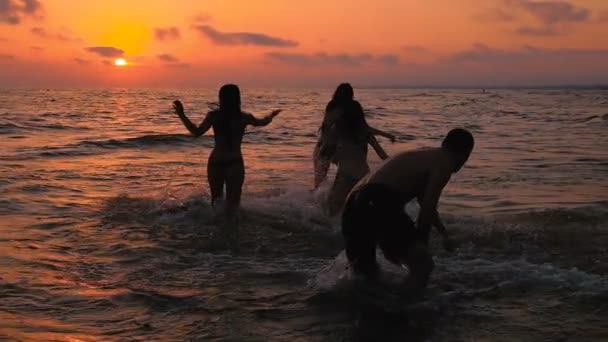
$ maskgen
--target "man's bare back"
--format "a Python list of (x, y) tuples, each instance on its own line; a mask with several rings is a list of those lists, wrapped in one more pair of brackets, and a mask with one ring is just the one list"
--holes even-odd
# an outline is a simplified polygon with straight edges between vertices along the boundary
[[(378, 269), (375, 259), (375, 247), (379, 245), (386, 259), (398, 265), (408, 265), (412, 287), (424, 288), (434, 267), (433, 261), (428, 249), (431, 226), (435, 226), (444, 239), (444, 247), (448, 250), (452, 250), (452, 243), (437, 211), (438, 201), (442, 191), (453, 173), (457, 172), (467, 160), (474, 146), (474, 139), (468, 131), (461, 129), (454, 129), (448, 133), (440, 148), (433, 148), (399, 153), (387, 160), (378, 169), (361, 179), (348, 196), (342, 219), (342, 233), (345, 239), (347, 257), (355, 272), (374, 277)], [(416, 197), (421, 209), (415, 223), (404, 210), (404, 206)]]
[(385, 161), (377, 170), (373, 171), (367, 175), (356, 185), (355, 189), (370, 183), (387, 185), (401, 193), (403, 196), (404, 201), (408, 202), (415, 198), (423, 196), (429, 182), (433, 177), (448, 182), (452, 173), (451, 158), (445, 151), (440, 148), (431, 148), (412, 151), (408, 151), (397, 154)]

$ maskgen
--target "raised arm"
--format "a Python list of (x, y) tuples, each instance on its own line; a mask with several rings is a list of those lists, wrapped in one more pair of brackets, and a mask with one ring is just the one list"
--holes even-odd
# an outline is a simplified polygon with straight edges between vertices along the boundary
[(368, 142), (372, 147), (378, 156), (383, 160), (387, 159), (388, 157), (387, 153), (384, 150), (380, 145), (375, 136), (370, 134), (368, 138)]
[(185, 115), (183, 106), (180, 101), (176, 100), (173, 104), (173, 107), (176, 113), (181, 120), (184, 125), (188, 130), (191, 134), (198, 137), (204, 134), (208, 131), (211, 126), (212, 122), (211, 116), (212, 116), (211, 112), (207, 114), (203, 121), (198, 127), (192, 123), (186, 115)]
[(245, 118), (246, 122), (246, 124), (254, 126), (265, 126), (271, 123), (274, 117), (275, 117), (283, 110), (274, 110), (273, 112), (261, 119), (257, 118), (251, 114), (246, 114)]
[(396, 138), (395, 136), (391, 134), (381, 130), (368, 126), (369, 132), (373, 135), (378, 135), (382, 136), (391, 140), (391, 142), (395, 142)]

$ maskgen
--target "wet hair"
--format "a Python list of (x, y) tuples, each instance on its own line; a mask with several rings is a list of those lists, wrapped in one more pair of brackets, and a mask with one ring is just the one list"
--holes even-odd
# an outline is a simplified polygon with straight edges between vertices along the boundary
[(226, 144), (230, 145), (232, 140), (231, 134), (233, 133), (230, 125), (233, 118), (241, 114), (241, 100), (240, 91), (237, 85), (231, 84), (226, 84), (219, 89), (219, 110), (220, 114), (217, 123), (222, 128), (227, 140)]
[(368, 125), (365, 118), (363, 109), (359, 102), (354, 100), (354, 91), (352, 86), (348, 83), (341, 83), (336, 89), (331, 100), (327, 106), (326, 113), (339, 107), (343, 108), (343, 116), (339, 118), (337, 122), (338, 126), (338, 135), (347, 136), (351, 139), (358, 140), (362, 142), (367, 141)]
[(349, 83), (341, 83), (336, 89), (332, 98), (332, 101), (334, 101), (338, 103), (345, 103), (353, 100), (354, 98), (354, 91), (352, 87)]
[(442, 143), (442, 147), (446, 149), (455, 154), (464, 155), (468, 155), (472, 150), (474, 146), (474, 139), (471, 133), (464, 129), (460, 128), (456, 128), (451, 130), (444, 139)]
[(231, 84), (226, 84), (220, 88), (219, 93), (219, 110), (225, 115), (233, 115), (241, 112), (241, 102), (240, 91), (237, 85)]

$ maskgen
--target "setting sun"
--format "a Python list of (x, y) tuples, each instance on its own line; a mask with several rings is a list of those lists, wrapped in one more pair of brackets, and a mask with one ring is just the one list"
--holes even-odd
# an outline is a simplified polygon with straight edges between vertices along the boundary
[(117, 66), (125, 66), (127, 65), (127, 61), (126, 60), (122, 58), (119, 58), (115, 60), (114, 63)]

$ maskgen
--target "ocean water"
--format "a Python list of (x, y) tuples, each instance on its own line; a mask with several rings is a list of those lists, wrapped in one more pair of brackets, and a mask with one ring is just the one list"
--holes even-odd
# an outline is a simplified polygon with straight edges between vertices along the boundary
[[(217, 98), (216, 90), (93, 89), (89, 90), (0, 90), (0, 340), (17, 341), (608, 341), (608, 90), (500, 90), (356, 89), (356, 98), (363, 104), (370, 124), (398, 135), (398, 142), (380, 141), (389, 153), (438, 144), (451, 127), (465, 127), (474, 133), (477, 144), (468, 164), (452, 178), (440, 202), (440, 210), (459, 247), (452, 255), (432, 245), (437, 266), (424, 297), (411, 298), (399, 292), (397, 282), (406, 272), (384, 264), (390, 290), (362, 289), (347, 273), (338, 221), (326, 218), (318, 204), (324, 193), (312, 194), (312, 152), (323, 111), (333, 89), (243, 89), (243, 109), (261, 117), (277, 107), (285, 110), (269, 127), (248, 129), (243, 145), (246, 167), (242, 217), (238, 228), (228, 227), (213, 218), (206, 180), (206, 160), (212, 146), (212, 131), (200, 138), (191, 137), (171, 110), (171, 101), (181, 98), (191, 119), (198, 123)], [(370, 149), (369, 164), (376, 168), (380, 161)]]

